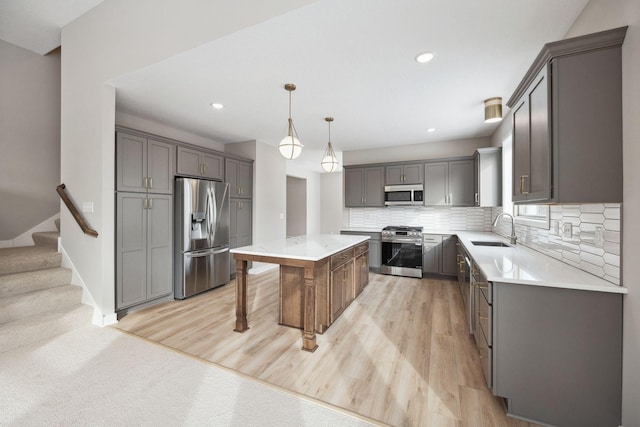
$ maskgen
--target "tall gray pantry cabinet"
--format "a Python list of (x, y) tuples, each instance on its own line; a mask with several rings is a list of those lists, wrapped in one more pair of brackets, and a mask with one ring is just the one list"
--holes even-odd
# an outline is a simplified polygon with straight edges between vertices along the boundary
[[(230, 199), (230, 248), (235, 248), (250, 245), (252, 244), (252, 196), (253, 162), (227, 158), (225, 161), (225, 181), (229, 183)], [(230, 272), (232, 277), (235, 276), (236, 268), (235, 261), (232, 256), (230, 259)]]
[(153, 300), (171, 295), (173, 291), (173, 264), (172, 260), (173, 238), (173, 183), (175, 171), (175, 146), (138, 135), (121, 132), (116, 133), (116, 311), (118, 311)]

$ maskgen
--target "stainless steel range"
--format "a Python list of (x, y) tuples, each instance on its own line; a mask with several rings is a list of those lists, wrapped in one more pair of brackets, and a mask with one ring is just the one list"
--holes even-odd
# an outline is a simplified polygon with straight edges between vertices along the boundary
[(382, 257), (381, 273), (386, 274), (422, 278), (422, 264), (423, 256), (422, 252), (423, 238), (422, 234), (423, 228), (414, 226), (389, 226), (383, 228), (381, 237)]

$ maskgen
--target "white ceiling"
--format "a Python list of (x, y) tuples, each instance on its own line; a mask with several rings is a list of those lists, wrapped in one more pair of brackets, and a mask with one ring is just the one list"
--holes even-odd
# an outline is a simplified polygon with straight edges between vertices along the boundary
[(60, 46), (60, 29), (103, 1), (104, 0), (0, 0), (0, 39), (42, 55), (46, 54)]
[[(298, 85), (292, 96), (292, 117), (305, 148), (300, 160), (317, 166), (328, 139), (326, 116), (334, 116), (330, 138), (337, 151), (478, 137), (491, 135), (498, 124), (483, 123), (483, 99), (501, 95), (505, 103), (544, 44), (562, 38), (589, 0), (397, 0), (321, 0), (301, 8), (108, 82), (117, 88), (117, 110), (152, 120), (222, 142), (258, 140), (275, 145), (285, 136), (288, 111), (288, 94), (283, 87), (286, 82)], [(18, 3), (46, 5), (82, 3), (78, 1), (2, 0), (2, 21), (6, 2), (17, 8)], [(413, 58), (422, 51), (434, 51), (435, 59), (427, 64), (419, 64)], [(215, 110), (209, 106), (213, 101), (225, 104), (224, 110)], [(431, 126), (437, 129), (432, 133), (425, 132)], [(97, 2), (86, 0), (84, 7)]]

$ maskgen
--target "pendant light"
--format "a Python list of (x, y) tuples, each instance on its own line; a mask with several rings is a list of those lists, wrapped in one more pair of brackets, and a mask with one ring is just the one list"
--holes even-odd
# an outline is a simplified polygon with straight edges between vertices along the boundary
[(291, 92), (297, 89), (295, 85), (296, 84), (285, 84), (284, 88), (289, 92), (289, 107), (288, 130), (287, 135), (280, 143), (278, 148), (283, 157), (289, 160), (297, 158), (301, 153), (303, 145), (299, 141), (296, 129), (294, 127), (291, 115)]
[(484, 100), (485, 123), (493, 123), (498, 122), (502, 120), (502, 97), (495, 97)]
[(324, 171), (330, 173), (336, 170), (338, 166), (338, 161), (334, 151), (332, 147), (331, 141), (330, 130), (331, 122), (334, 120), (333, 117), (327, 117), (324, 119), (328, 122), (329, 130), (329, 141), (321, 162), (321, 165)]

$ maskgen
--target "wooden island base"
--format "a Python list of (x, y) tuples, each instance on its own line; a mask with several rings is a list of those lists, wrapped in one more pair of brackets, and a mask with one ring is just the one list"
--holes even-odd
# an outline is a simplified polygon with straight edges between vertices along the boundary
[(368, 241), (363, 241), (339, 252), (316, 260), (310, 260), (291, 258), (280, 256), (269, 256), (245, 253), (233, 253), (236, 263), (236, 324), (234, 330), (241, 333), (249, 329), (247, 319), (247, 261), (271, 263), (280, 265), (280, 307), (279, 324), (302, 329), (302, 350), (313, 352), (317, 349), (316, 332), (323, 333), (355, 298), (368, 282)]

